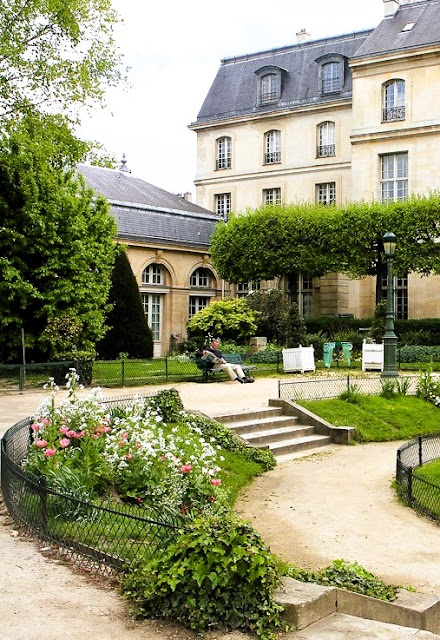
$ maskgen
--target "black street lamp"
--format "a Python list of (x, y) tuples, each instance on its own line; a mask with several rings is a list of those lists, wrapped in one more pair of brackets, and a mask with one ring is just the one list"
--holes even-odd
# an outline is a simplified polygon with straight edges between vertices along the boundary
[(397, 241), (397, 237), (392, 233), (386, 233), (382, 239), (385, 254), (387, 261), (387, 299), (386, 330), (383, 338), (384, 348), (384, 362), (383, 369), (381, 377), (393, 377), (398, 376), (397, 365), (397, 337), (394, 331), (394, 292), (393, 269), (393, 258)]

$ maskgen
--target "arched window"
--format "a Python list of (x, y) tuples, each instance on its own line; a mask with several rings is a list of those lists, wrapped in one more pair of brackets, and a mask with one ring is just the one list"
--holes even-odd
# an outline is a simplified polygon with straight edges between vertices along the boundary
[(330, 121), (322, 123), (318, 125), (317, 130), (317, 157), (326, 157), (335, 156), (335, 123)]
[(383, 107), (382, 120), (383, 122), (400, 120), (405, 120), (405, 80), (395, 79), (386, 83), (383, 88)]
[(281, 163), (281, 132), (278, 130), (272, 130), (265, 133), (265, 143), (264, 164)]
[(149, 265), (143, 270), (141, 280), (142, 284), (162, 284), (163, 279), (162, 276), (162, 271), (160, 266), (154, 263)]
[(222, 137), (217, 140), (216, 157), (216, 169), (222, 169), (231, 168), (231, 152), (232, 154), (231, 137)]
[(197, 269), (190, 275), (190, 286), (200, 288), (206, 288), (210, 286), (210, 280), (211, 272), (207, 269), (202, 267)]

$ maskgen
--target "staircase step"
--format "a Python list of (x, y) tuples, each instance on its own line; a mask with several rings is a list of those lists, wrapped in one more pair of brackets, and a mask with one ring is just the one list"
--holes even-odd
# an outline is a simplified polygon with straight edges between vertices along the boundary
[(276, 456), (303, 450), (321, 447), (331, 443), (331, 436), (311, 435), (308, 436), (272, 443), (268, 445), (269, 450)]
[(235, 414), (222, 414), (209, 416), (218, 422), (225, 423), (230, 423), (243, 421), (247, 421), (258, 420), (268, 418), (272, 416), (282, 416), (283, 412), (282, 408), (272, 407), (264, 408), (257, 411), (243, 412)]
[(246, 420), (234, 422), (224, 422), (227, 426), (235, 432), (243, 436), (244, 433), (262, 431), (268, 431), (271, 429), (276, 430), (285, 427), (291, 428), (297, 426), (297, 418), (293, 416), (284, 416), (280, 416), (270, 417), (270, 418)]
[(311, 436), (314, 432), (314, 428), (311, 426), (286, 426), (265, 430), (260, 430), (248, 432), (239, 432), (242, 438), (254, 446), (260, 446), (265, 444), (278, 443), (282, 441), (297, 439), (306, 436)]

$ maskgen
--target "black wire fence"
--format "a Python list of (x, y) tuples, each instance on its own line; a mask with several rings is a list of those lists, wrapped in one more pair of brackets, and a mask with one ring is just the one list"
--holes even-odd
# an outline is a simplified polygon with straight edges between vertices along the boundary
[(440, 482), (433, 481), (433, 479), (426, 475), (423, 466), (440, 458), (440, 433), (423, 436), (419, 436), (399, 448), (397, 452), (396, 471), (396, 482), (399, 495), (410, 507), (440, 523)]
[[(48, 485), (45, 477), (38, 477), (26, 471), (23, 467), (31, 442), (31, 417), (17, 423), (7, 430), (1, 441), (1, 488), (5, 504), (15, 523), (28, 533), (54, 548), (75, 563), (101, 575), (109, 575), (125, 569), (141, 558), (152, 559), (177, 538), (182, 521), (179, 515), (163, 506), (159, 513), (137, 505), (113, 501), (91, 501), (69, 492), (66, 488), (59, 489)], [(134, 397), (116, 398), (104, 401), (110, 408), (126, 406)]]
[(348, 391), (370, 395), (380, 395), (385, 388), (394, 385), (394, 390), (403, 392), (408, 395), (415, 395), (419, 381), (419, 375), (401, 375), (397, 378), (388, 379), (377, 376), (353, 376), (347, 375), (322, 378), (310, 378), (294, 381), (278, 380), (278, 398), (296, 401), (335, 398)]
[[(80, 377), (79, 384), (110, 387), (139, 386), (146, 384), (161, 384), (173, 382), (196, 381), (203, 381), (203, 372), (198, 368), (194, 358), (187, 356), (168, 356), (145, 360), (128, 359), (124, 358), (112, 361), (90, 361), (84, 362), (72, 361), (41, 363), (35, 363), (23, 365), (10, 365), (0, 364), (0, 390), (19, 390), (43, 388), (50, 377), (54, 378), (55, 383), (61, 386), (65, 384), (67, 374), (70, 368), (74, 368)], [(282, 360), (280, 355), (276, 353), (273, 362), (253, 364), (252, 374), (263, 373), (272, 373), (282, 371)], [(245, 359), (245, 364), (251, 364), (251, 360)]]

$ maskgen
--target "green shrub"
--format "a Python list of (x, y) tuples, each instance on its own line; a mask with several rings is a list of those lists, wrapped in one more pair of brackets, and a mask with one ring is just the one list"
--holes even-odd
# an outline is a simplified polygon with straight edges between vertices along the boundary
[(399, 358), (400, 362), (408, 363), (419, 362), (429, 362), (431, 361), (440, 362), (440, 346), (418, 346), (408, 345), (400, 348), (399, 353)]
[(322, 360), (323, 358), (324, 343), (328, 342), (328, 338), (320, 332), (315, 334), (306, 334), (306, 346), (313, 345), (314, 351), (315, 359)]
[(339, 395), (339, 399), (352, 404), (358, 404), (361, 396), (361, 394), (358, 386), (354, 384), (350, 384), (348, 389)]
[(249, 362), (256, 363), (276, 363), (282, 361), (282, 349), (277, 346), (273, 344), (268, 344), (264, 351), (257, 352), (248, 357)]
[(351, 563), (342, 559), (333, 561), (327, 568), (317, 572), (299, 568), (292, 565), (287, 572), (288, 576), (300, 581), (317, 583), (328, 586), (334, 586), (379, 599), (387, 601), (393, 601), (399, 587), (387, 584), (369, 572), (357, 563)]
[(177, 422), (180, 416), (180, 414), (184, 409), (179, 393), (176, 389), (163, 390), (159, 392), (154, 396), (146, 400), (145, 407), (148, 409), (157, 411), (165, 422)]
[(273, 592), (280, 582), (277, 561), (256, 531), (248, 524), (230, 514), (196, 520), (182, 534), (176, 543), (172, 544), (162, 555), (153, 561), (140, 563), (121, 579), (122, 592), (132, 603), (134, 613), (140, 617), (158, 617), (176, 620), (199, 633), (220, 629), (238, 629), (255, 632), (262, 640), (274, 638), (276, 630), (281, 630), (283, 626), (281, 618), (282, 607), (273, 600)]

